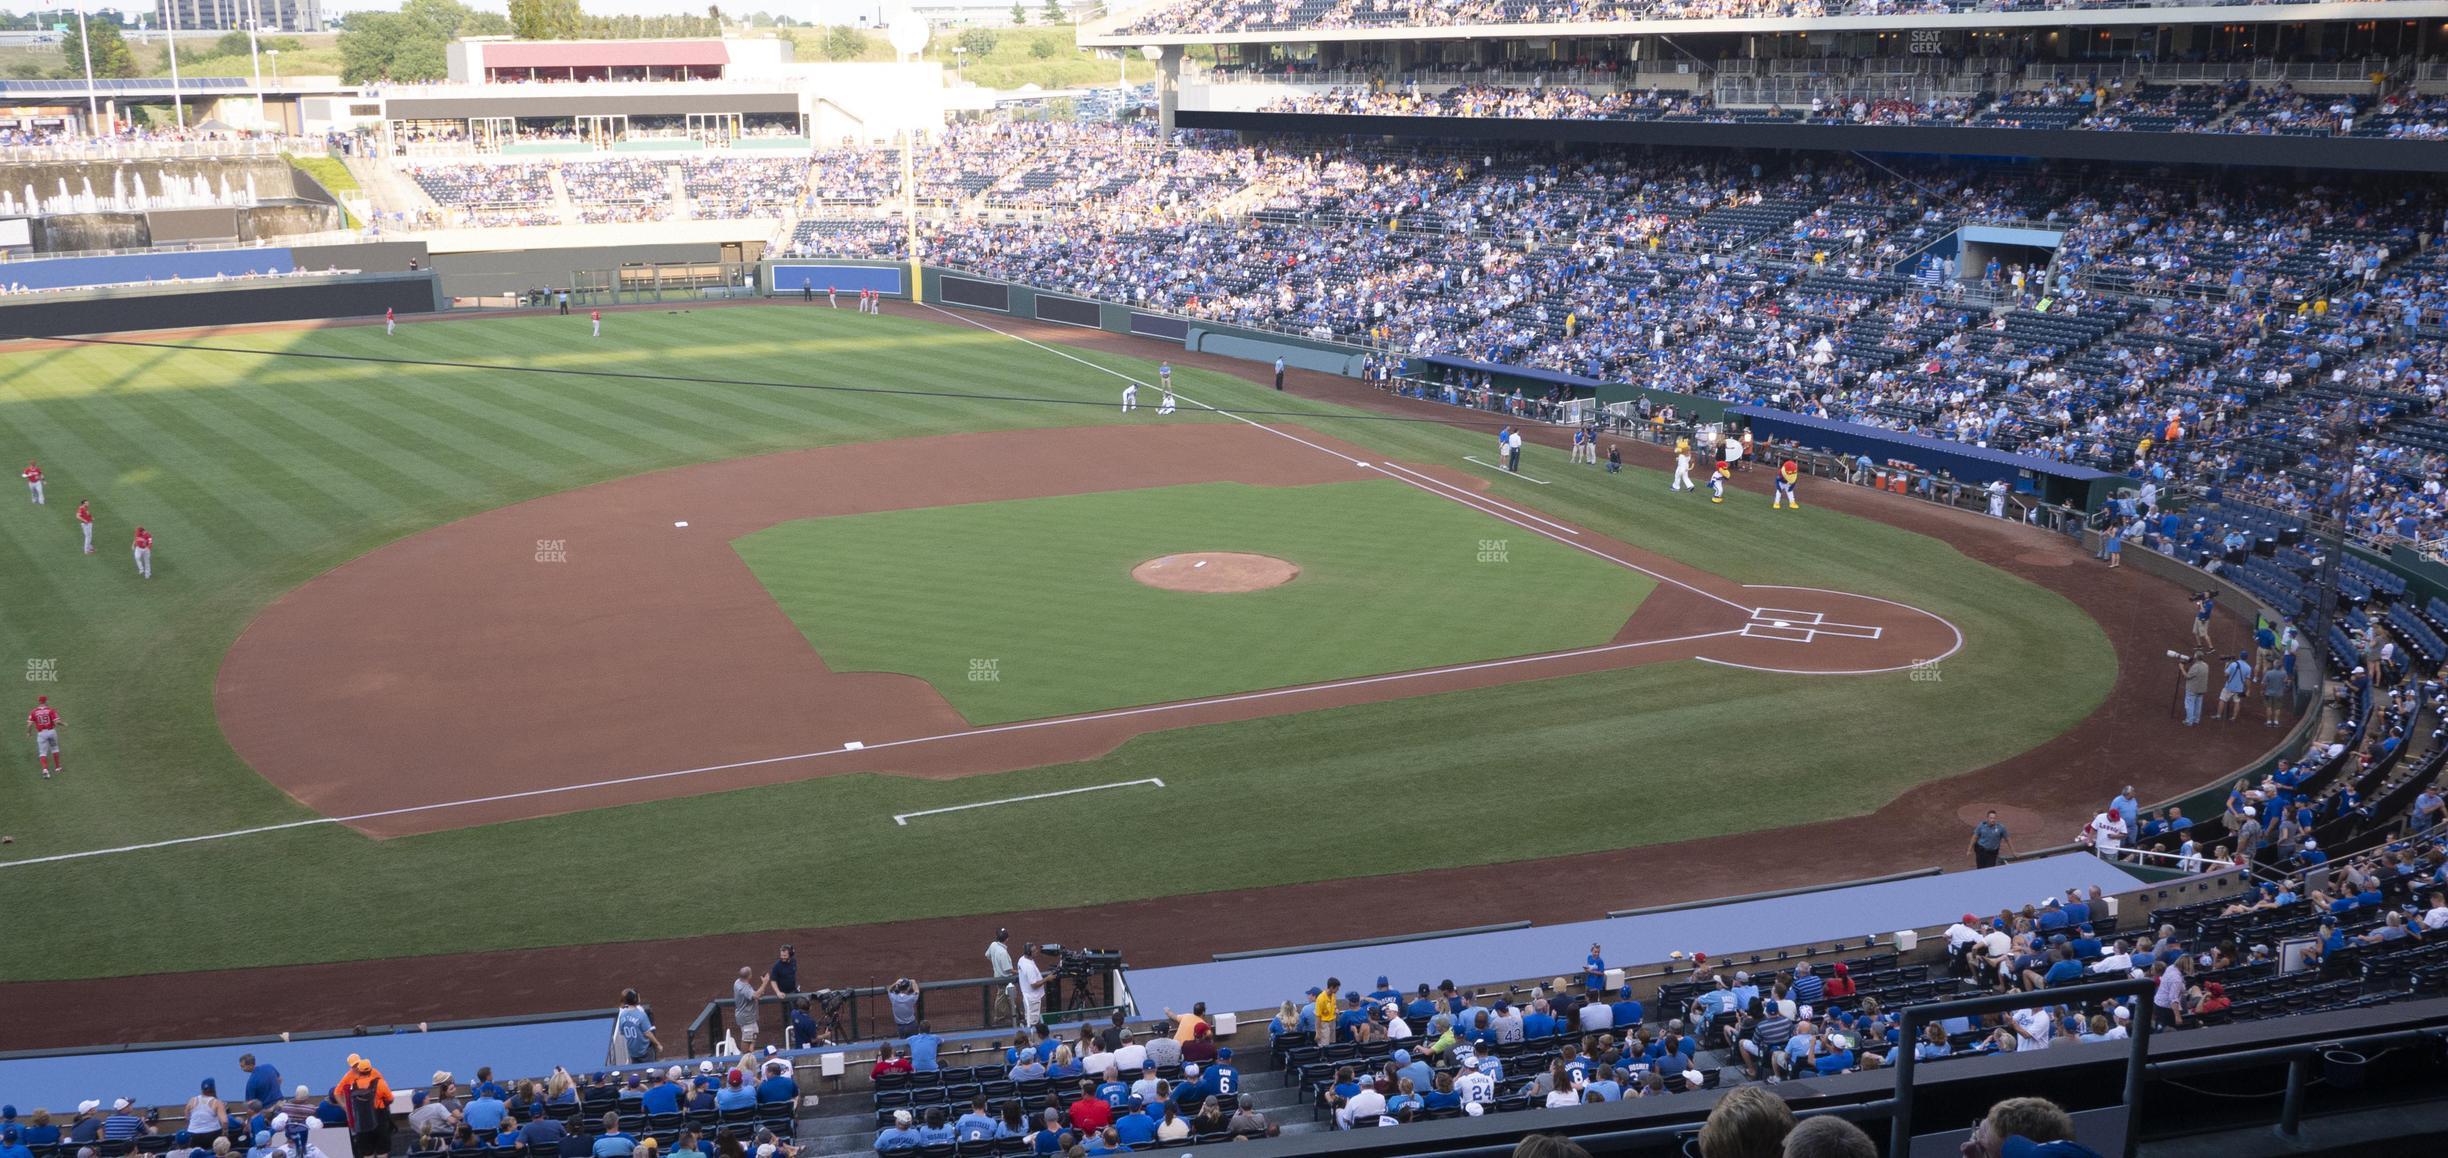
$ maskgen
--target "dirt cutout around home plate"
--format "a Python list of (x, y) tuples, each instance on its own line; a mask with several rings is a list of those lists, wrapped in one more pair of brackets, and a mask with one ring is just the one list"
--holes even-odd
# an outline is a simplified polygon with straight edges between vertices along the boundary
[(1300, 576), (1300, 568), (1289, 561), (1265, 555), (1235, 552), (1169, 554), (1140, 564), (1132, 570), (1132, 579), (1158, 589), (1198, 593), (1246, 593), (1281, 586)]

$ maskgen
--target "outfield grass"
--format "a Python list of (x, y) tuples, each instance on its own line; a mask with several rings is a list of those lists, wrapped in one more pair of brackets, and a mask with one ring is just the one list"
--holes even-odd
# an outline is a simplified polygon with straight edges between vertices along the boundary
[[(900, 672), (927, 680), (972, 724), (988, 724), (1187, 699), (1604, 644), (1656, 584), (1651, 578), (1549, 540), (1516, 536), (1492, 540), (1487, 516), (1391, 479), (1290, 488), (1215, 483), (797, 520), (742, 538), (733, 545), (833, 670)], [(1302, 568), (1297, 580), (1268, 590), (1224, 595), (1156, 589), (1133, 580), (1132, 568), (1157, 556), (1232, 550), (1284, 558)]]
[[(63, 916), (39, 937), (0, 938), (0, 975), (23, 979), (108, 975), (872, 921), (1084, 903), (1531, 857), (1731, 832), (1870, 811), (1913, 784), (1994, 762), (2058, 734), (2099, 703), (2113, 679), (2113, 656), (2095, 624), (2062, 598), (1973, 561), (1932, 539), (1819, 509), (1773, 516), (1762, 501), (1713, 506), (1668, 497), (1661, 474), (1576, 469), (1533, 449), (1545, 489), (1499, 480), (1550, 512), (1739, 581), (1823, 586), (1905, 600), (1952, 619), (1970, 640), (1937, 681), (1786, 676), (1677, 663), (1150, 735), (1100, 760), (946, 783), (859, 775), (382, 842), (325, 826), (0, 871), (0, 895)], [(124, 347), (0, 354), (0, 459), (44, 461), (53, 506), (0, 501), (0, 660), (58, 660), (52, 692), (65, 713), (69, 775), (48, 784), (34, 778), (30, 751), (0, 762), (0, 828), (17, 839), (0, 857), (32, 857), (294, 821), (310, 814), (238, 763), (213, 723), (210, 687), (220, 657), (259, 608), (309, 577), (417, 529), (539, 494), (679, 463), (857, 439), (1114, 421), (1112, 381), (1092, 368), (979, 330), (792, 307), (613, 315), (603, 340), (588, 341), (583, 319), (533, 318), (321, 330), (214, 339), (214, 344), (335, 354), (1078, 398), (1078, 406), (568, 376)], [(1230, 811), (1237, 823), (1171, 830), (1177, 849), (1126, 874), (1045, 873), (1017, 893), (995, 874), (906, 873), (892, 890), (836, 889), (825, 871), (763, 873), (755, 889), (628, 889), (619, 905), (455, 904), (437, 921), (396, 921), (370, 896), (417, 884), (564, 881), (611, 856), (727, 846), (760, 834), (821, 833), (793, 869), (884, 862), (981, 843), (1111, 806), (1058, 800), (890, 824), (890, 813), (1160, 773), (1167, 812)], [(1348, 826), (1316, 796), (1406, 800), (1428, 783), (1451, 800), (1545, 799), (1569, 775), (1582, 825), (1474, 827), (1468, 840), (1422, 840), (1391, 826)], [(1193, 368), (1175, 370), (1182, 394), (1221, 405), (1287, 411), (1400, 461), (1458, 464), (1487, 438), (1428, 423), (1381, 422)], [(1810, 764), (1710, 760), (1706, 792), (1688, 791), (1701, 753), (1772, 726), (1781, 746), (1811, 751)], [(245, 936), (122, 937), (167, 915), (233, 911), (244, 908)], [(157, 533), (156, 580), (137, 581), (124, 551), (132, 520)], [(103, 553), (81, 557), (69, 511), (94, 497)], [(1153, 365), (1113, 355), (1079, 355), (1147, 378)]]

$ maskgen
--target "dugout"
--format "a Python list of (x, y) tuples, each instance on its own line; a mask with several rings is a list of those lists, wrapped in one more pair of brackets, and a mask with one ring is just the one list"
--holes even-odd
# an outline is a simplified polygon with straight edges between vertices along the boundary
[(2053, 505), (2070, 504), (2089, 512), (2125, 481), (2123, 477), (2080, 465), (2003, 452), (1966, 443), (1926, 437), (1755, 406), (1729, 406), (1725, 414), (1752, 430), (1758, 436), (1851, 457), (1866, 456), (1879, 465), (1901, 461), (1917, 471), (1947, 474), (1966, 483), (1981, 485), (2002, 480), (2016, 491)]

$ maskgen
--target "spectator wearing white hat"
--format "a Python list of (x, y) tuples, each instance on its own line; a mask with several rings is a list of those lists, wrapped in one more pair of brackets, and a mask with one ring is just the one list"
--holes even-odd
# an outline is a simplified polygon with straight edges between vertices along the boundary
[(145, 1120), (136, 1113), (130, 1100), (124, 1097), (113, 1100), (110, 1114), (102, 1123), (101, 1140), (108, 1142), (129, 1140), (152, 1132)]

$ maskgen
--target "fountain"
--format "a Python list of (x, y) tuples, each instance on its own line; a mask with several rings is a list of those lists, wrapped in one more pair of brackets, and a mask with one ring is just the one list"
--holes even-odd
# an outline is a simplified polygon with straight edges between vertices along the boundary
[(126, 171), (122, 168), (114, 168), (112, 181), (113, 191), (110, 208), (123, 210), (127, 207), (127, 200), (125, 188)]
[(133, 178), (133, 183), (135, 192), (136, 208), (140, 210), (147, 209), (151, 207), (142, 179), (142, 173), (136, 173)]
[(253, 205), (258, 202), (256, 180), (253, 172), (249, 171), (245, 176), (245, 197), (244, 204)]
[(36, 214), (40, 212), (41, 208), (33, 185), (29, 182), (24, 188), (23, 211), (29, 214)]
[(82, 192), (76, 206), (83, 212), (96, 212), (99, 208), (90, 177), (86, 176), (81, 181)]
[(55, 213), (66, 213), (73, 209), (73, 198), (69, 191), (65, 178), (61, 177), (58, 181), (58, 195), (52, 206), (51, 211)]

